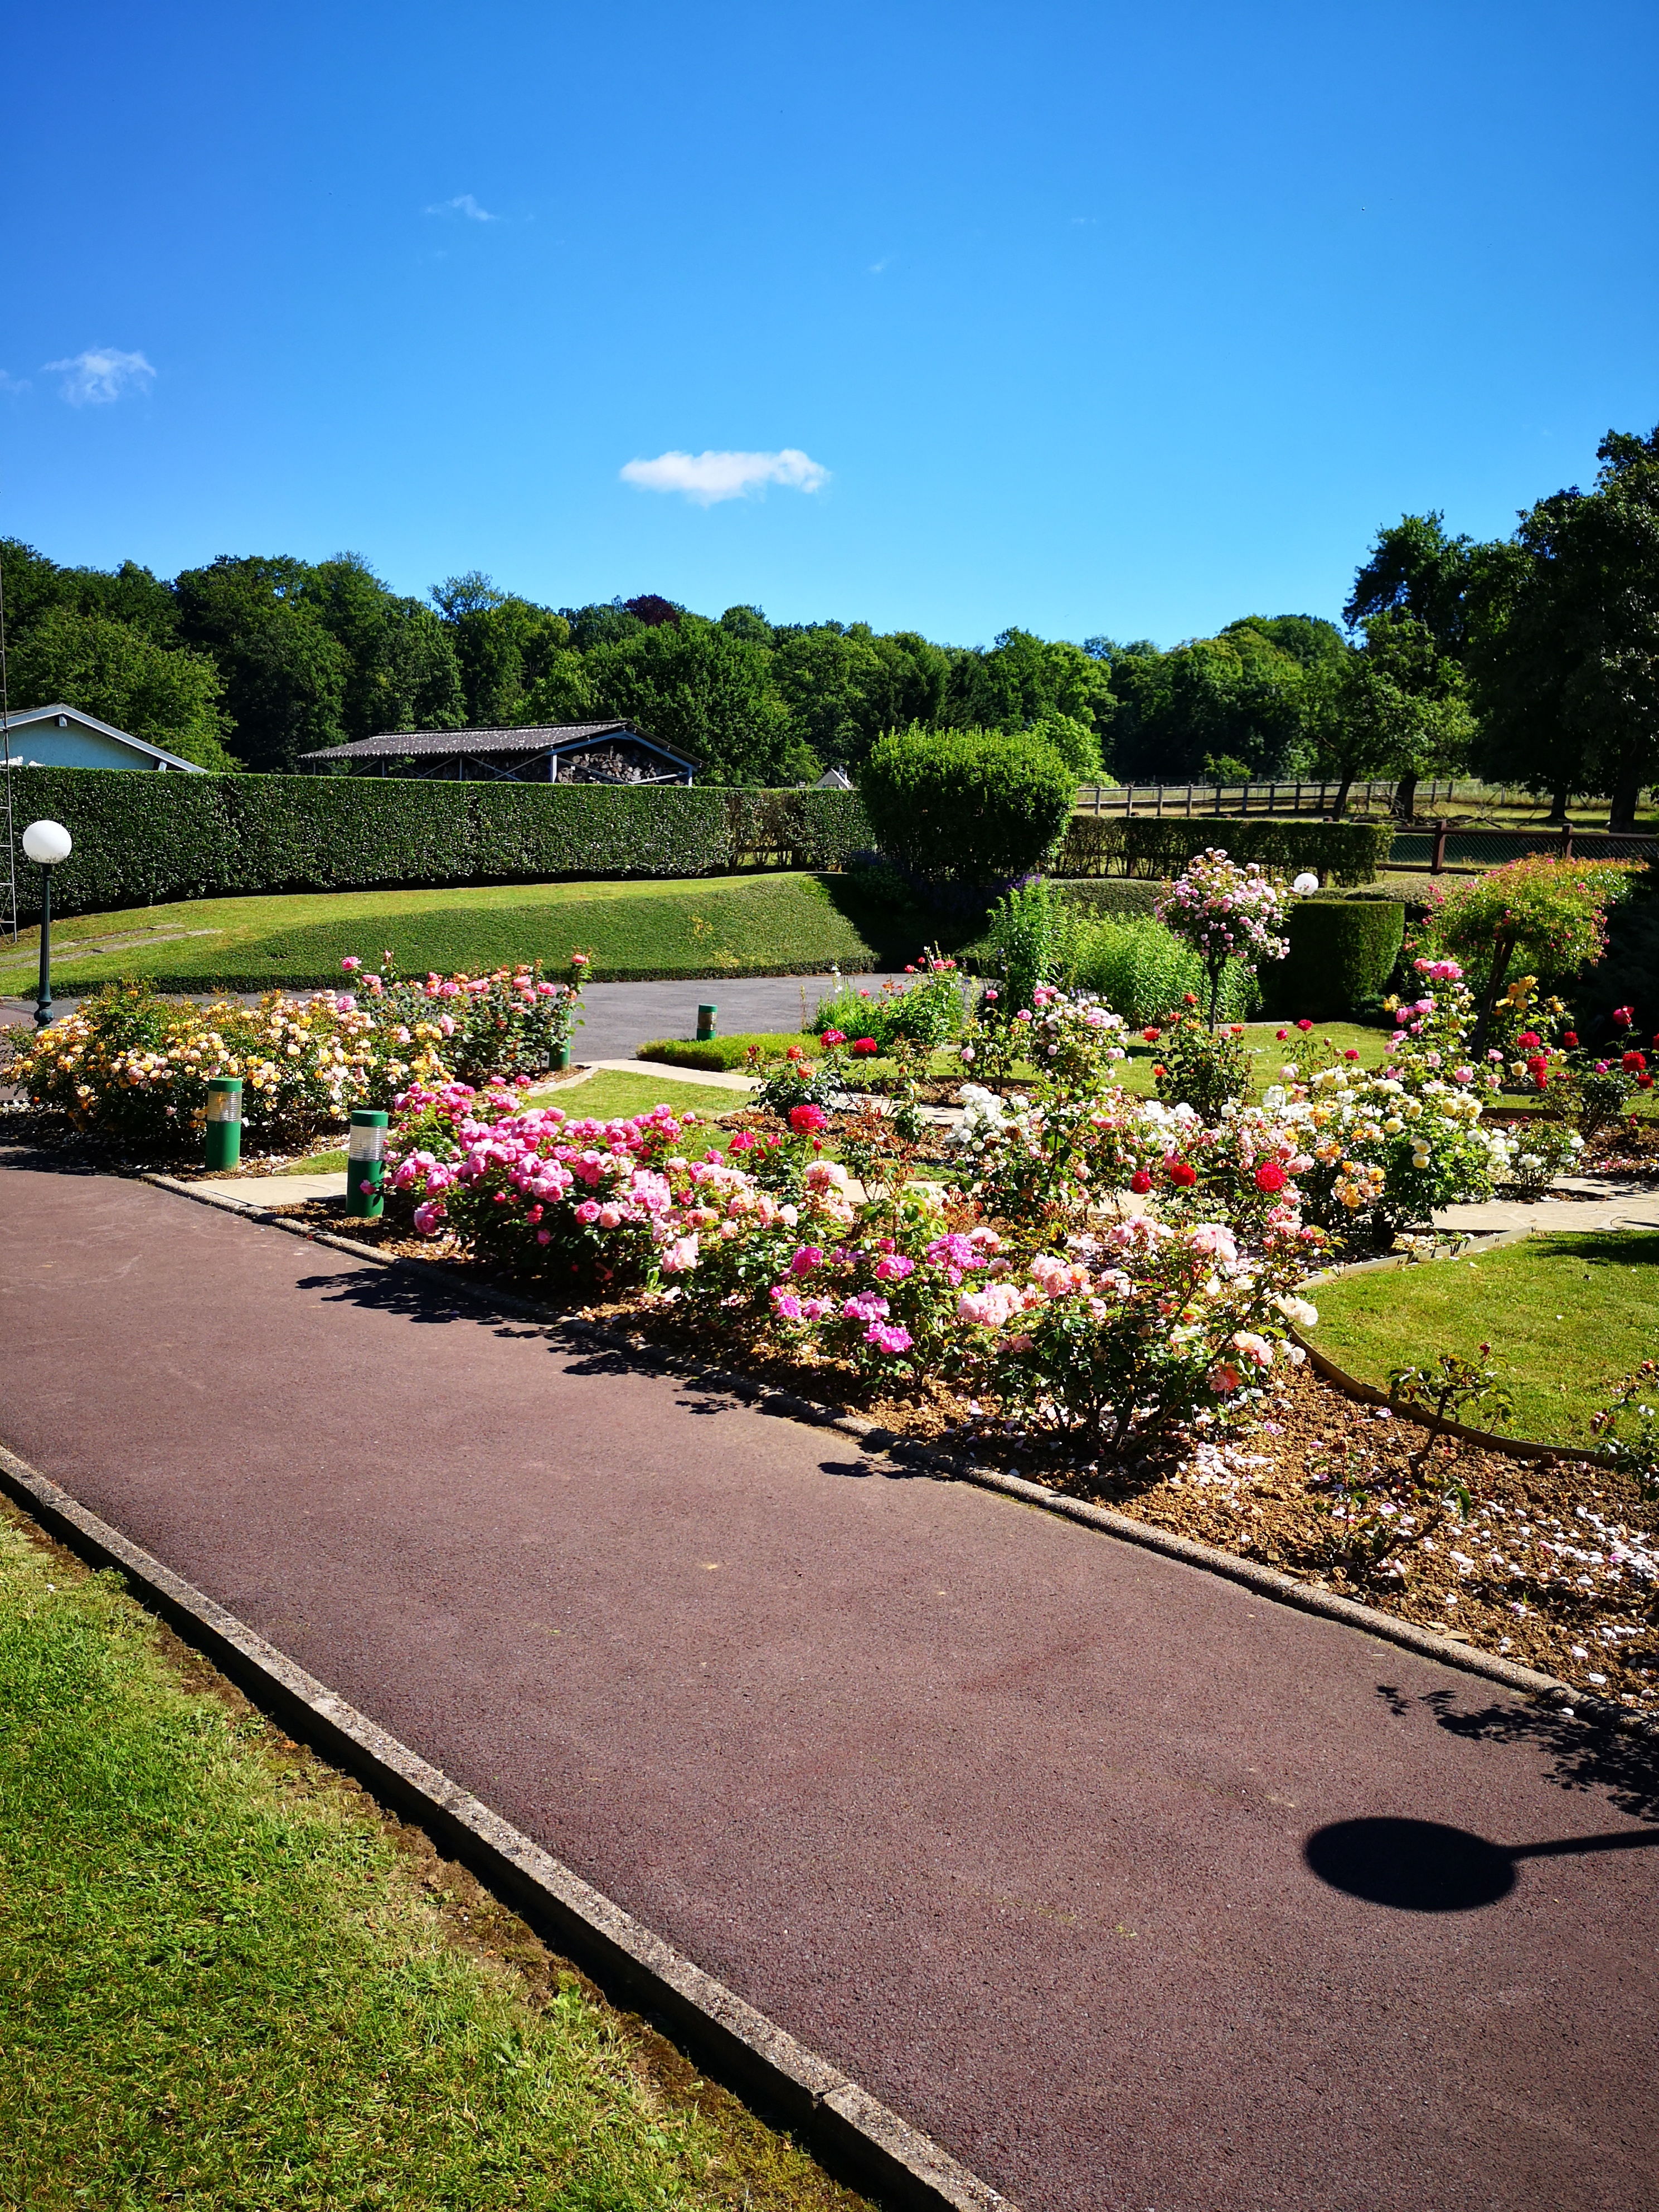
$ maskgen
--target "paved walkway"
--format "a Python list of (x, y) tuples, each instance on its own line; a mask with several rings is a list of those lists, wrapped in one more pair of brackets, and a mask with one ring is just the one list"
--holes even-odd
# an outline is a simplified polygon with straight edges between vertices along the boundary
[(1531, 1231), (1542, 1234), (1585, 1232), (1595, 1231), (1659, 1231), (1659, 1187), (1650, 1182), (1602, 1176), (1565, 1178), (1555, 1188), (1574, 1195), (1534, 1200), (1501, 1200), (1437, 1208), (1432, 1216), (1435, 1228), (1451, 1233), (1485, 1237), (1501, 1232)]
[[(441, 1291), (137, 1183), (46, 1172), (0, 1158), (0, 1437), (1032, 2211), (1635, 2212), (1651, 2204), (1659, 2130), (1650, 2081), (1659, 1982), (1659, 1793), (1645, 1748), (1528, 1709), (1467, 1676), (988, 1492), (898, 1475), (840, 1440), (449, 1304)], [(1442, 1865), (1468, 1910), (1415, 1910), (1364, 1857), (1395, 1831), (1363, 1827), (1304, 1848), (1334, 1823), (1438, 1822), (1498, 1845)]]

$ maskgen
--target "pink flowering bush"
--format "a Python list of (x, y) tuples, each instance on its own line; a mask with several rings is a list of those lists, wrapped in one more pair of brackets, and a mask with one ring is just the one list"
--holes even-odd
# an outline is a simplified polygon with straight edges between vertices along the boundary
[(1224, 1224), (1176, 1225), (1143, 1215), (1067, 1241), (1065, 1254), (1039, 1253), (995, 1300), (970, 1300), (969, 1314), (983, 1334), (1002, 1401), (1036, 1426), (1052, 1428), (1084, 1449), (1120, 1461), (1155, 1443), (1173, 1428), (1227, 1418), (1254, 1401), (1276, 1363), (1284, 1357), (1289, 1320), (1284, 1305), (1305, 1268), (1305, 1260), (1294, 1237), (1273, 1241), (1264, 1252), (1248, 1255)]
[(357, 1003), (368, 1013), (383, 1041), (383, 1054), (391, 1070), (374, 1103), (386, 1105), (411, 1071), (396, 1065), (398, 1051), (427, 1062), (418, 1072), (428, 1075), (435, 1066), (454, 1081), (475, 1084), (495, 1077), (544, 1073), (557, 1064), (580, 1019), (580, 987), (588, 963), (576, 958), (562, 980), (546, 977), (538, 961), (483, 975), (428, 973), (424, 979), (398, 977), (389, 952), (378, 970), (368, 971), (355, 956), (342, 962)]
[(1262, 960), (1285, 958), (1290, 946), (1281, 930), (1286, 912), (1285, 890), (1279, 880), (1254, 862), (1241, 867), (1221, 848), (1211, 848), (1194, 857), (1155, 910), (1157, 919), (1200, 954), (1209, 978), (1208, 1023), (1215, 1028), (1226, 962), (1234, 959), (1254, 969)]

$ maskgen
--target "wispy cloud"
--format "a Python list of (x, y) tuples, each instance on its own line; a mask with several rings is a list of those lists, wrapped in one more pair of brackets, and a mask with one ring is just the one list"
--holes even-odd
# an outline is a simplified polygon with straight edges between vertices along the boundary
[(888, 256), (868, 265), (868, 273), (878, 275), (884, 273), (891, 264), (891, 257)]
[(697, 455), (672, 450), (653, 459), (630, 460), (620, 471), (622, 480), (646, 490), (681, 493), (695, 503), (705, 506), (761, 493), (771, 483), (814, 493), (829, 480), (830, 471), (798, 448), (769, 453), (708, 451)]
[(111, 348), (92, 347), (76, 356), (43, 364), (44, 373), (62, 375), (61, 396), (73, 406), (111, 404), (133, 391), (144, 392), (156, 374), (142, 352), (125, 352)]
[(30, 380), (14, 378), (3, 369), (0, 369), (0, 395), (13, 398), (21, 397), (31, 389)]
[(429, 215), (459, 214), (470, 221), (483, 223), (495, 222), (502, 219), (483, 207), (472, 194), (465, 193), (428, 207), (424, 211)]

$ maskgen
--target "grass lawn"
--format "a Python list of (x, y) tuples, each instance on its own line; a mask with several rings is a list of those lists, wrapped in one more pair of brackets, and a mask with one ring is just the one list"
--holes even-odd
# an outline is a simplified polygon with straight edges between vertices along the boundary
[(562, 1973), (530, 1931), (417, 1838), (388, 1826), (361, 1792), (284, 1741), (105, 1577), (32, 1542), (10, 1514), (0, 1515), (0, 1984), (5, 1990), (0, 2085), (0, 2201), (40, 2212), (162, 2203), (213, 2212), (353, 2207), (576, 2208), (761, 2207), (849, 2212), (859, 2203), (795, 2148)]
[(1486, 1254), (1348, 1276), (1317, 1285), (1312, 1294), (1322, 1316), (1313, 1340), (1359, 1379), (1385, 1387), (1392, 1367), (1430, 1362), (1443, 1351), (1473, 1358), (1483, 1340), (1516, 1404), (1512, 1432), (1543, 1442), (1588, 1443), (1589, 1417), (1641, 1359), (1659, 1355), (1659, 1234), (1587, 1232), (1537, 1237)]
[[(194, 901), (64, 920), (53, 927), (53, 988), (68, 994), (119, 975), (149, 975), (165, 990), (337, 985), (341, 957), (355, 953), (374, 965), (389, 948), (403, 972), (489, 969), (536, 957), (562, 967), (574, 949), (590, 953), (593, 980), (667, 979), (862, 969), (915, 957), (929, 925), (921, 919), (864, 908), (844, 878), (773, 872), (672, 882), (611, 882), (286, 896)], [(38, 965), (38, 931), (0, 949), (0, 993), (32, 993)]]

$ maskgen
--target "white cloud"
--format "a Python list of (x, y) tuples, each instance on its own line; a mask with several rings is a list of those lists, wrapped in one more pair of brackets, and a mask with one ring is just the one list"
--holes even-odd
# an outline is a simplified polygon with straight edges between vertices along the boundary
[(11, 377), (5, 370), (0, 368), (0, 395), (15, 398), (27, 393), (31, 388), (29, 381)]
[(110, 404), (133, 390), (144, 391), (156, 374), (142, 352), (124, 352), (112, 348), (93, 347), (73, 357), (43, 364), (44, 372), (63, 375), (62, 397), (73, 405)]
[(471, 193), (465, 193), (428, 207), (424, 211), (430, 215), (458, 213), (471, 221), (484, 223), (498, 222), (501, 218), (484, 209)]
[(622, 480), (646, 490), (682, 493), (695, 503), (705, 506), (763, 491), (772, 483), (814, 493), (829, 480), (830, 471), (798, 448), (769, 453), (708, 451), (697, 455), (672, 450), (654, 459), (630, 460), (620, 471)]

